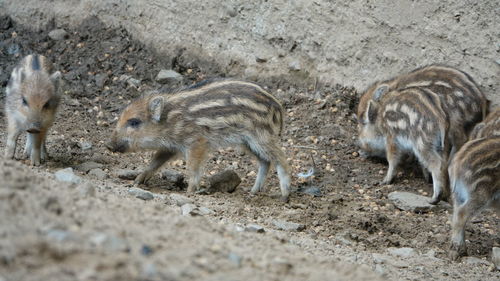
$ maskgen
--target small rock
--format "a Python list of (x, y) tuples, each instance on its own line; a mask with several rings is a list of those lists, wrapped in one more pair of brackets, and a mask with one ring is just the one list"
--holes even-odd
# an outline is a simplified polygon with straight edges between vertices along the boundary
[(96, 74), (94, 78), (96, 86), (100, 89), (102, 89), (103, 88), (105, 84), (108, 79), (108, 75), (104, 73), (100, 73), (102, 74)]
[(199, 207), (198, 210), (200, 215), (209, 215), (214, 213), (215, 212), (210, 209), (205, 207)]
[(301, 189), (299, 192), (310, 195), (316, 197), (321, 197), (322, 195), (321, 189), (319, 187), (315, 186), (311, 186), (304, 189)]
[(16, 56), (17, 55), (21, 52), (21, 48), (20, 45), (14, 43), (14, 44), (9, 45), (7, 48), (7, 53), (10, 55)]
[(242, 258), (238, 255), (232, 252), (230, 253), (229, 253), (228, 257), (229, 261), (238, 267), (242, 266), (241, 265), (241, 262)]
[(134, 180), (141, 172), (137, 170), (121, 169), (116, 171), (116, 174), (118, 178), (126, 180)]
[(150, 200), (154, 198), (154, 194), (153, 193), (143, 189), (135, 187), (131, 188), (128, 191), (129, 194), (143, 200)]
[(103, 180), (107, 178), (108, 175), (101, 169), (100, 168), (96, 168), (91, 170), (88, 172), (88, 175), (93, 176), (99, 180)]
[(140, 251), (142, 255), (149, 256), (154, 252), (152, 248), (151, 247), (147, 245), (144, 245), (142, 246)]
[(128, 246), (126, 241), (120, 238), (104, 233), (96, 233), (90, 238), (90, 242), (96, 246), (98, 247), (102, 247), (108, 250), (113, 251), (124, 251), (128, 250)]
[(52, 229), (47, 232), (46, 236), (50, 239), (58, 242), (62, 242), (66, 241), (70, 238), (71, 234), (70, 232), (64, 230), (58, 229)]
[(86, 173), (93, 169), (102, 168), (103, 166), (103, 164), (91, 161), (90, 161), (79, 164), (75, 168), (75, 169), (84, 173)]
[(245, 226), (244, 230), (248, 232), (264, 233), (265, 231), (265, 230), (262, 226), (254, 224), (249, 224)]
[(415, 250), (412, 248), (402, 247), (404, 248), (389, 248), (387, 249), (390, 254), (394, 256), (399, 257), (406, 258), (414, 256), (417, 254)]
[(301, 69), (301, 65), (299, 61), (293, 61), (288, 64), (288, 66), (289, 70), (294, 71), (300, 71)]
[(163, 84), (175, 82), (182, 81), (183, 78), (181, 74), (177, 73), (177, 72), (172, 70), (168, 70), (162, 69), (157, 75), (155, 80), (159, 83)]
[(273, 220), (272, 222), (274, 226), (276, 226), (279, 230), (292, 231), (301, 231), (305, 229), (305, 225), (302, 224), (285, 221), (277, 220)]
[(66, 168), (58, 171), (54, 174), (56, 179), (63, 182), (68, 182), (78, 184), (83, 181), (82, 180), (79, 176), (75, 175), (72, 168)]
[(88, 150), (92, 148), (92, 143), (87, 141), (80, 141), (82, 142), (78, 142), (78, 147), (79, 147), (83, 150)]
[(64, 29), (54, 29), (48, 33), (48, 35), (52, 40), (56, 40), (56, 41), (65, 39), (68, 34)]
[(493, 263), (496, 267), (497, 270), (500, 270), (500, 247), (493, 247), (492, 250), (492, 257), (491, 259)]
[(185, 196), (178, 194), (173, 193), (169, 195), (169, 198), (173, 204), (175, 204), (180, 207), (186, 204), (190, 204), (193, 203), (193, 200)]
[(462, 262), (467, 263), (465, 264), (476, 265), (483, 265), (488, 266), (491, 264), (487, 261), (476, 257), (469, 256), (467, 257), (462, 258)]
[(198, 215), (197, 211), (196, 213), (197, 206), (193, 204), (189, 203), (188, 203), (181, 206), (181, 213), (183, 216), (192, 215)]
[(450, 205), (447, 203), (442, 201), (435, 205), (429, 204), (430, 198), (415, 194), (407, 192), (401, 192), (397, 191), (389, 193), (388, 197), (398, 209), (407, 211), (420, 212), (426, 212), (439, 209), (446, 208), (450, 208)]
[(87, 182), (83, 184), (78, 186), (77, 189), (79, 193), (82, 197), (90, 196), (94, 196), (95, 194), (95, 187), (91, 183)]
[(127, 81), (127, 84), (135, 88), (139, 88), (141, 84), (141, 81), (137, 79), (133, 78), (129, 78)]
[(226, 170), (212, 176), (208, 179), (209, 184), (208, 188), (210, 192), (215, 192), (217, 191), (230, 193), (234, 192), (237, 186), (241, 183), (241, 179), (238, 174), (231, 170)]
[(174, 184), (174, 185), (179, 187), (183, 187), (187, 184), (184, 181), (185, 178), (183, 174), (173, 170), (167, 169), (165, 170), (163, 170), (161, 174), (162, 178), (163, 179)]

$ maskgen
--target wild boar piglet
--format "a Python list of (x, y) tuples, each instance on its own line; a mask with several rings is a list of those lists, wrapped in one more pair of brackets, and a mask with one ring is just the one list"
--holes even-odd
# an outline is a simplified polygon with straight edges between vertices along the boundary
[(6, 89), (5, 110), (8, 124), (5, 157), (12, 159), (14, 158), (19, 135), (23, 132), (27, 132), (28, 134), (24, 153), (25, 157), (29, 157), (32, 165), (38, 165), (47, 158), (46, 144), (45, 146), (47, 132), (52, 125), (61, 99), (61, 96), (58, 90), (61, 75), (59, 71), (53, 72), (53, 67), (46, 57), (36, 54), (25, 56), (13, 70)]
[(258, 85), (247, 82), (231, 80), (208, 80), (178, 92), (144, 96), (134, 101), (123, 110), (110, 141), (107, 146), (112, 152), (128, 152), (144, 150), (152, 150), (156, 152), (148, 168), (135, 179), (136, 184), (145, 183), (168, 160), (179, 153), (185, 156), (189, 175), (188, 192), (193, 192), (198, 189), (204, 165), (210, 151), (215, 148), (231, 146), (242, 146), (258, 158), (259, 166), (256, 180), (251, 190), (254, 194), (262, 188), (271, 163), (275, 165), (279, 177), (282, 199), (287, 200), (290, 193), (290, 171), (285, 155), (280, 146), (280, 136), (283, 125), (283, 109), (278, 100)]

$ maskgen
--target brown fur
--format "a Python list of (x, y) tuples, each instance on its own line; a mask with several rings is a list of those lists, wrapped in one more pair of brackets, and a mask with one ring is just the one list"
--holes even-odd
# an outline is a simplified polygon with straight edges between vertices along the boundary
[(6, 101), (5, 108), (8, 124), (8, 133), (5, 157), (10, 158), (14, 158), (17, 140), (21, 132), (28, 131), (28, 137), (24, 153), (26, 157), (30, 157), (31, 165), (39, 165), (47, 156), (45, 145), (45, 139), (47, 132), (52, 125), (61, 98), (57, 90), (60, 77), (60, 72), (51, 73), (53, 69), (52, 65), (44, 56), (34, 55), (29, 55), (22, 60), (14, 69), (6, 89)]
[(500, 216), (500, 107), (495, 112), (490, 113), (482, 123), (478, 124), (471, 135), (471, 139), (459, 150), (452, 160), (449, 169), (450, 180), (452, 192), (454, 212), (453, 213), (452, 226), (451, 245), (449, 254), (451, 259), (455, 260), (459, 257), (466, 254), (465, 235), (465, 228), (466, 224), (471, 218), (482, 210), (490, 207), (495, 209)]
[[(136, 179), (137, 184), (146, 182), (163, 163), (177, 153), (182, 153), (186, 158), (190, 177), (188, 191), (194, 192), (198, 187), (205, 160), (211, 148), (237, 145), (245, 147), (259, 159), (259, 174), (252, 190), (253, 194), (261, 189), (270, 163), (274, 162), (277, 168), (283, 197), (288, 199), (290, 175), (286, 158), (278, 144), (283, 124), (283, 108), (276, 99), (256, 84), (241, 81), (225, 80), (215, 80), (201, 83), (195, 86), (174, 93), (145, 96), (131, 103), (121, 114), (111, 141), (108, 146), (112, 151), (123, 152), (142, 150), (156, 150), (160, 155), (154, 157), (150, 167)], [(140, 119), (140, 125), (135, 127), (130, 124)]]
[(378, 91), (386, 92), (392, 90), (398, 90), (413, 87), (425, 88), (440, 96), (443, 101), (443, 105), (448, 113), (448, 117), (450, 124), (450, 138), (454, 141), (451, 143), (453, 151), (457, 151), (467, 139), (470, 132), (476, 123), (484, 119), (488, 111), (489, 102), (471, 77), (466, 73), (454, 68), (445, 65), (433, 64), (415, 70), (409, 73), (400, 75), (391, 79), (377, 82), (370, 86), (364, 93), (360, 99), (357, 114), (358, 118), (363, 115), (366, 110), (368, 103)]
[(427, 89), (415, 88), (409, 88), (403, 90), (391, 91), (380, 96), (378, 100), (370, 100), (367, 105), (367, 110), (361, 118), (360, 132), (359, 137), (361, 149), (365, 151), (376, 150), (382, 150), (386, 152), (386, 156), (389, 163), (389, 168), (383, 184), (391, 183), (394, 177), (396, 169), (404, 153), (415, 155), (421, 164), (431, 172), (434, 185), (434, 193), (431, 203), (437, 203), (440, 199), (448, 197), (448, 177), (446, 168), (448, 159), (449, 145), (448, 134), (449, 126), (446, 113), (443, 108), (439, 96)]

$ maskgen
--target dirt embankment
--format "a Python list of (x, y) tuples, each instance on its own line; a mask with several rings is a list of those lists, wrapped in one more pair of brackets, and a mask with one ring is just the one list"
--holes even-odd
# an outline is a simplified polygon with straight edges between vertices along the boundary
[(3, 2), (1, 11), (12, 16), (18, 21), (40, 28), (53, 18), (59, 24), (79, 25), (87, 16), (96, 16), (107, 25), (124, 27), (135, 37), (158, 50), (162, 56), (171, 57), (181, 56), (188, 61), (196, 61), (199, 66), (205, 68), (215, 68), (228, 75), (263, 81), (271, 81), (277, 77), (283, 77), (302, 84), (313, 84), (317, 81), (356, 87), (360, 91), (377, 79), (383, 79), (423, 65), (438, 62), (456, 66), (468, 72), (475, 78), (490, 97), (500, 104), (500, 55), (498, 9), (498, 2), (494, 0), (481, 1), (475, 4), (465, 0), (456, 1), (448, 0), (438, 2), (430, 0), (418, 1), (407, 0), (394, 2), (389, 0), (377, 1), (356, 0), (352, 1), (301, 0), (295, 1), (182, 1), (151, 1), (85, 0), (73, 1), (21, 0)]

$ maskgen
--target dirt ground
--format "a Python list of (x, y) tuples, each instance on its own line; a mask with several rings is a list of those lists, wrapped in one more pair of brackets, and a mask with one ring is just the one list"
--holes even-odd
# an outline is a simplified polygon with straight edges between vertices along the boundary
[[(266, 191), (252, 197), (248, 192), (255, 179), (256, 161), (229, 148), (215, 152), (206, 169), (206, 176), (227, 169), (234, 169), (244, 180), (235, 192), (188, 196), (198, 205), (212, 211), (202, 216), (182, 216), (180, 208), (168, 200), (170, 194), (186, 194), (182, 188), (167, 184), (158, 174), (146, 188), (158, 196), (146, 202), (128, 194), (133, 181), (116, 178), (118, 169), (143, 169), (149, 161), (150, 153), (113, 155), (104, 148), (120, 110), (131, 100), (150, 90), (167, 90), (172, 85), (159, 85), (154, 79), (159, 70), (171, 65), (184, 76), (183, 86), (208, 78), (224, 76), (217, 68), (205, 68), (179, 57), (162, 57), (129, 36), (124, 29), (108, 29), (96, 18), (89, 19), (76, 28), (65, 27), (69, 34), (65, 40), (51, 40), (47, 33), (55, 27), (50, 25), (32, 32), (4, 16), (0, 21), (0, 86), (5, 87), (12, 69), (21, 56), (34, 52), (47, 55), (64, 75), (64, 100), (53, 128), (47, 137), (50, 160), (40, 167), (30, 168), (24, 160), (0, 161), (0, 280), (289, 280), (433, 280), (498, 280), (500, 276), (488, 260), (493, 246), (500, 246), (500, 219), (491, 212), (485, 212), (467, 226), (468, 254), (477, 258), (454, 263), (447, 259), (450, 224), (450, 209), (418, 214), (397, 210), (387, 198), (387, 194), (397, 190), (429, 195), (433, 190), (411, 163), (402, 169), (393, 185), (379, 186), (387, 167), (383, 161), (366, 160), (357, 156), (355, 110), (359, 93), (354, 89), (336, 85), (313, 84), (305, 87), (294, 87), (290, 81), (277, 80), (265, 86), (282, 101), (287, 113), (283, 144), (295, 175), (315, 167), (315, 176), (306, 180), (293, 177), (294, 192), (289, 203), (278, 201), (278, 182), (274, 171), (268, 179)], [(89, 174), (75, 171), (85, 182), (73, 185), (55, 181), (53, 174), (59, 169), (76, 166), (89, 161), (100, 163), (108, 178), (99, 180)], [(306, 228), (300, 232), (280, 231), (272, 222), (277, 219), (303, 224)], [(415, 255), (396, 258), (387, 252), (391, 247), (415, 249)], [(266, 230), (263, 234), (243, 230), (247, 224), (258, 224)], [(175, 160), (164, 168), (184, 172), (184, 163)], [(5, 147), (5, 122), (0, 123), (0, 151)], [(323, 195), (315, 197), (301, 191), (311, 187), (318, 187)], [(124, 75), (140, 80), (139, 84), (127, 83)], [(81, 148), (81, 142), (90, 142), (93, 147), (85, 150)]]

